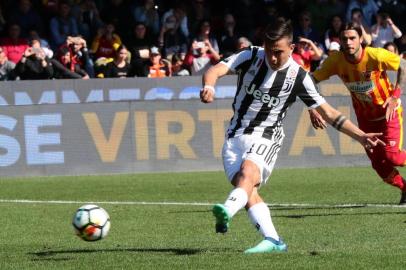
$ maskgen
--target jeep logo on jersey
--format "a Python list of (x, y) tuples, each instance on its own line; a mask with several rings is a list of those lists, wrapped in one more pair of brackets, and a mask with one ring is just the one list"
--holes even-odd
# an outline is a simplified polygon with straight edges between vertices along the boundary
[(280, 99), (277, 97), (271, 96), (267, 93), (263, 93), (261, 90), (257, 89), (255, 89), (256, 85), (254, 83), (250, 88), (246, 87), (245, 88), (246, 93), (253, 96), (255, 100), (256, 99), (259, 100), (263, 103), (268, 104), (268, 107), (274, 107), (278, 105), (280, 103)]

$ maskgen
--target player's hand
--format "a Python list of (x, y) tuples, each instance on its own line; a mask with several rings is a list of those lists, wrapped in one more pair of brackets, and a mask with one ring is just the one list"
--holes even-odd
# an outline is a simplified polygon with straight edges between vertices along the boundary
[(386, 99), (386, 100), (382, 106), (384, 107), (382, 108), (386, 108), (386, 120), (389, 121), (393, 119), (395, 115), (396, 111), (400, 104), (400, 99), (399, 99), (395, 97), (390, 97)]
[(214, 90), (210, 87), (204, 86), (200, 91), (200, 98), (203, 103), (209, 103), (213, 102), (214, 98)]
[(383, 133), (367, 133), (362, 136), (361, 143), (366, 150), (367, 151), (372, 153), (373, 152), (373, 148), (379, 145), (384, 146), (386, 145), (385, 142), (384, 142), (377, 137), (382, 136)]
[(316, 129), (323, 129), (327, 127), (326, 122), (322, 117), (316, 110), (312, 109), (311, 109), (307, 111), (309, 111), (309, 113), (310, 119), (313, 127)]

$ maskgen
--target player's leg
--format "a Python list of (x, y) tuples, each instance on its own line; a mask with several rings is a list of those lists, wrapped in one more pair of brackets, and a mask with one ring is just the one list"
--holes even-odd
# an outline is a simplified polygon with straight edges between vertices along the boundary
[(384, 182), (398, 188), (402, 191), (402, 194), (400, 202), (401, 204), (406, 203), (406, 182), (395, 167), (398, 166), (404, 166), (406, 162), (406, 152), (402, 149), (403, 135), (402, 110), (399, 108), (393, 119), (388, 122), (384, 119), (381, 121), (368, 121), (370, 122), (360, 121), (360, 128), (366, 132), (382, 132), (383, 134), (381, 138), (387, 145), (384, 147), (379, 146), (375, 148), (372, 153), (367, 151), (367, 154), (371, 161), (372, 166), (374, 169)]
[(399, 188), (401, 191), (401, 198), (399, 204), (406, 204), (406, 183), (404, 178), (400, 174), (398, 170), (393, 167), (400, 166), (406, 166), (406, 151), (402, 149), (403, 145), (403, 126), (402, 107), (399, 107), (393, 119), (392, 118), (389, 122), (385, 122), (385, 129), (384, 136), (386, 143), (385, 152), (387, 163), (391, 164), (393, 168), (390, 174), (384, 178), (384, 181), (394, 186)]
[(261, 178), (259, 169), (255, 163), (249, 160), (244, 160), (241, 165), (240, 169), (235, 175), (232, 180), (232, 184), (236, 187), (230, 192), (224, 204), (218, 204), (214, 205), (213, 209), (213, 213), (216, 218), (216, 232), (226, 233), (228, 229), (229, 222), (234, 215), (241, 209), (246, 206), (249, 197), (250, 197), (253, 190), (254, 186), (259, 184)]
[(400, 174), (398, 170), (394, 167), (392, 163), (388, 161), (387, 156), (388, 153), (385, 148), (377, 147), (372, 153), (366, 152), (371, 161), (371, 164), (373, 168), (381, 178), (384, 182), (398, 188), (402, 191), (406, 188), (405, 182), (403, 178)]
[(224, 144), (222, 153), (223, 159), (223, 164), (228, 178), (235, 187), (230, 193), (224, 204), (216, 204), (213, 208), (213, 213), (216, 219), (216, 232), (226, 233), (228, 229), (230, 219), (241, 209), (246, 205), (250, 197), (255, 186), (265, 182), (271, 173), (284, 137), (282, 128), (276, 130), (272, 139), (257, 138), (247, 135), (240, 136), (236, 138), (228, 139)]
[(287, 250), (287, 246), (279, 236), (273, 224), (269, 208), (264, 202), (258, 193), (257, 187), (256, 189), (255, 187), (248, 202), (246, 208), (248, 212), (248, 215), (252, 223), (256, 228), (260, 232), (264, 238), (258, 245), (245, 251), (245, 253), (258, 253), (279, 252)]

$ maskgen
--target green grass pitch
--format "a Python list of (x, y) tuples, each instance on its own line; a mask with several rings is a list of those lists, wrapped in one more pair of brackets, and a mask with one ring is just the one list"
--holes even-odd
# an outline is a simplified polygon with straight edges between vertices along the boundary
[[(396, 207), (400, 194), (398, 190), (382, 183), (370, 168), (325, 168), (321, 169), (276, 169), (268, 183), (259, 191), (270, 206), (275, 226), (288, 245), (288, 253), (279, 254), (243, 255), (243, 251), (259, 242), (262, 238), (250, 223), (244, 210), (240, 211), (233, 219), (228, 233), (224, 235), (214, 234), (214, 219), (211, 213), (211, 204), (223, 202), (231, 188), (222, 172), (206, 172), (70, 177), (10, 178), (0, 180), (0, 270), (51, 269), (258, 269), (406, 269), (406, 207)], [(104, 240), (91, 243), (83, 241), (74, 235), (71, 222), (75, 210), (86, 202), (96, 202), (110, 213), (112, 227), (109, 234)], [(175, 202), (185, 204), (162, 204)], [(144, 201), (151, 204), (138, 204)]]

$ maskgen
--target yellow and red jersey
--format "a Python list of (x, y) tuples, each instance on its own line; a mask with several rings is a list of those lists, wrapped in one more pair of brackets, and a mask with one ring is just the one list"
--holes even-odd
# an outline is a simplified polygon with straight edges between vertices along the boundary
[(336, 52), (329, 56), (323, 63), (320, 69), (316, 70), (313, 74), (316, 80), (320, 81), (325, 80), (334, 75), (338, 75), (344, 83), (351, 94), (352, 99), (355, 112), (358, 118), (364, 120), (376, 120), (385, 117), (386, 110), (382, 106), (386, 99), (392, 95), (393, 89), (386, 72), (388, 70), (398, 70), (400, 63), (400, 57), (382, 48), (377, 48), (367, 47), (363, 49), (361, 59), (356, 63), (349, 62), (345, 57), (343, 52)]

